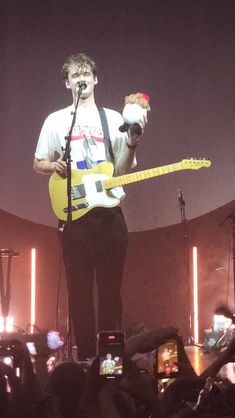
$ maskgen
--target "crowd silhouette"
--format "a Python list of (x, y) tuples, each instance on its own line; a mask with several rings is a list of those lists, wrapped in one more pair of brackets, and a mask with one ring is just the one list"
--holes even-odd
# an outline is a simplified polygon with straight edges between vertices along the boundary
[[(227, 347), (221, 350), (213, 363), (198, 377), (188, 358), (183, 342), (176, 329), (169, 327), (149, 332), (144, 330), (126, 339), (124, 362), (124, 373), (121, 377), (113, 379), (100, 379), (99, 372), (99, 357), (95, 358), (87, 368), (75, 361), (67, 360), (53, 362), (53, 366), (48, 369), (46, 379), (42, 379), (37, 372), (26, 344), (22, 342), (14, 345), (11, 353), (14, 359), (14, 367), (7, 365), (1, 360), (0, 365), (0, 417), (7, 418), (152, 418), (172, 418), (193, 417), (204, 418), (217, 417), (222, 418), (235, 417), (235, 385), (227, 379), (223, 379), (219, 376), (219, 372), (223, 366), (234, 359), (235, 353), (235, 335), (231, 340)], [(178, 344), (178, 364), (179, 374), (177, 378), (161, 391), (154, 372), (154, 350), (167, 340), (172, 338), (176, 339)], [(17, 377), (15, 365), (20, 372)]]

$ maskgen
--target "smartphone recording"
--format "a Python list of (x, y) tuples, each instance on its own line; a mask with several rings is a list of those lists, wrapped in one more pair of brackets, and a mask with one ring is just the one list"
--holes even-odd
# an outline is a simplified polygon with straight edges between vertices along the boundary
[(99, 367), (99, 375), (108, 378), (113, 378), (122, 377), (124, 369), (123, 363), (124, 351), (124, 333), (117, 331), (111, 331), (109, 332), (100, 332), (98, 335), (98, 345)]
[(21, 374), (20, 367), (19, 368), (18, 360), (15, 355), (15, 349), (17, 345), (21, 344), (20, 341), (16, 340), (1, 340), (0, 343), (0, 362), (1, 362), (14, 369), (15, 375), (20, 378)]
[(156, 349), (156, 373), (157, 377), (161, 379), (168, 378), (172, 377), (172, 378), (176, 377), (179, 373), (178, 358), (178, 345), (176, 340), (172, 339), (167, 341)]

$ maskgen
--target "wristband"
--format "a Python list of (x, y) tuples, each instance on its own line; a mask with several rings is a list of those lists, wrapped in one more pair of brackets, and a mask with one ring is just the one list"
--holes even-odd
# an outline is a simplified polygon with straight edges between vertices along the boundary
[(138, 144), (132, 145), (130, 145), (127, 141), (127, 147), (130, 149), (135, 149), (136, 148)]

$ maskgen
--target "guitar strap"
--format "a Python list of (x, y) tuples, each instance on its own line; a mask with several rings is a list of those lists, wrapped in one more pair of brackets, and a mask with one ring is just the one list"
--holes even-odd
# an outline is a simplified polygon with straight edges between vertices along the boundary
[(111, 142), (110, 137), (108, 124), (106, 115), (105, 110), (101, 107), (98, 108), (98, 109), (100, 117), (102, 128), (104, 136), (105, 142), (106, 155), (110, 157), (112, 163), (114, 163), (114, 156)]

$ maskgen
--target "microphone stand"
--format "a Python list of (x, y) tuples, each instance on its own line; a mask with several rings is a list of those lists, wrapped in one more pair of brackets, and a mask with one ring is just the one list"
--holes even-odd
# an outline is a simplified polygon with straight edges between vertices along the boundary
[(87, 86), (83, 83), (77, 83), (77, 95), (75, 103), (75, 107), (74, 112), (72, 112), (73, 117), (70, 129), (68, 133), (65, 137), (66, 145), (64, 149), (62, 148), (63, 153), (64, 151), (63, 160), (67, 165), (67, 177), (66, 175), (67, 183), (67, 202), (68, 200), (67, 209), (67, 227), (64, 232), (66, 233), (65, 246), (66, 244), (66, 259), (65, 261), (66, 265), (67, 282), (68, 290), (68, 308), (67, 306), (68, 311), (67, 330), (67, 348), (68, 358), (72, 360), (72, 331), (71, 308), (70, 299), (71, 295), (70, 290), (69, 263), (70, 265), (69, 256), (69, 232), (72, 221), (72, 209), (71, 186), (71, 140), (72, 132), (76, 121), (77, 111), (79, 100), (82, 92)]
[(190, 336), (186, 338), (186, 345), (190, 345), (194, 344), (194, 340), (191, 332), (192, 328), (192, 315), (191, 311), (190, 294), (190, 282), (189, 261), (189, 239), (188, 220), (186, 219), (185, 210), (185, 206), (186, 206), (185, 202), (183, 198), (182, 191), (179, 191), (179, 202), (181, 217), (181, 222), (183, 226), (184, 252), (184, 261), (186, 268), (186, 272), (188, 288), (188, 308), (189, 322), (189, 326)]
[[(19, 254), (19, 253), (10, 248), (2, 248), (4, 249), (0, 249), (0, 294), (1, 300), (0, 300), (2, 307), (2, 314), (4, 322), (4, 331), (5, 333), (6, 319), (9, 314), (11, 295), (11, 272), (12, 258), (20, 255)], [(6, 277), (4, 280), (4, 273), (3, 258), (6, 258), (7, 262), (6, 271)]]
[(232, 225), (232, 245), (233, 267), (233, 311), (235, 311), (235, 208), (233, 211), (228, 214), (219, 226), (219, 227), (224, 225), (227, 221), (228, 222)]

